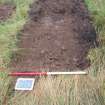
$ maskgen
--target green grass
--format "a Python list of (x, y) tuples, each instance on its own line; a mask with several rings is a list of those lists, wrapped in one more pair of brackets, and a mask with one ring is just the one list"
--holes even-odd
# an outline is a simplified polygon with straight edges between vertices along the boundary
[(16, 11), (10, 19), (9, 19), (5, 22), (0, 23), (0, 66), (3, 67), (7, 66), (11, 59), (12, 52), (15, 47), (16, 49), (16, 44), (17, 40), (16, 35), (21, 28), (24, 24), (26, 20), (27, 16), (27, 11), (29, 7), (29, 5), (32, 1), (32, 0), (0, 0), (0, 3), (5, 3), (5, 1), (7, 2), (7, 1), (11, 3), (16, 6)]
[[(85, 0), (90, 11), (91, 11), (93, 20), (94, 21), (94, 25), (99, 36), (99, 39), (105, 41), (105, 30), (104, 32), (105, 28), (105, 8), (104, 4), (105, 6), (105, 1), (103, 0)], [(101, 43), (101, 44), (105, 45), (105, 43)], [(104, 47), (105, 47), (104, 45), (103, 48)]]
[(91, 68), (90, 68), (92, 72), (96, 74), (98, 70), (99, 72), (104, 70), (105, 68), (105, 62), (104, 64), (105, 60), (105, 30), (104, 32), (105, 28), (105, 8), (104, 4), (105, 6), (105, 1), (103, 0), (85, 0), (89, 10), (90, 10), (91, 15), (93, 22), (95, 28), (97, 33), (98, 39), (100, 46), (98, 48), (94, 49), (91, 50), (89, 54), (89, 56), (91, 60), (92, 64)]
[[(0, 0), (0, 3), (11, 3), (16, 6), (16, 11), (15, 9), (14, 13), (7, 21), (0, 23), (0, 69), (1, 67), (6, 68), (11, 60), (12, 55), (13, 51), (13, 49), (17, 48), (16, 47), (16, 44), (18, 40), (17, 41), (17, 36), (16, 36), (19, 31), (25, 23), (27, 19), (27, 12), (29, 8), (29, 4), (32, 3), (32, 0)], [(0, 70), (0, 105), (3, 105), (3, 101), (5, 101), (5, 98), (8, 92), (7, 92), (9, 88), (9, 83), (10, 85), (11, 78), (7, 76), (8, 71), (3, 71), (1, 68)]]
[[(55, 78), (51, 77), (44, 78), (44, 77), (41, 78), (34, 88), (34, 90), (30, 92), (15, 92), (14, 96), (10, 97), (11, 98), (7, 101), (8, 105), (104, 105), (105, 103), (105, 30), (105, 0), (85, 0), (89, 10), (90, 11), (94, 26), (96, 30), (98, 36), (98, 40), (100, 44), (100, 46), (99, 47), (95, 49), (91, 49), (88, 56), (90, 57), (92, 65), (89, 69), (89, 75), (85, 76), (59, 76)], [(7, 2), (7, 1), (11, 2), (16, 5), (16, 12), (9, 20), (5, 22), (0, 24), (0, 66), (2, 67), (6, 67), (10, 61), (11, 59), (12, 51), (15, 47), (16, 49), (16, 44), (17, 40), (16, 35), (18, 32), (22, 27), (27, 19), (27, 13), (28, 7), (31, 1), (29, 0), (0, 0), (0, 3)], [(7, 75), (2, 72), (0, 75), (1, 79), (0, 84), (0, 92), (1, 96), (0, 99), (1, 105), (5, 101), (5, 97), (8, 93), (9, 86), (11, 79), (12, 78), (7, 78)]]

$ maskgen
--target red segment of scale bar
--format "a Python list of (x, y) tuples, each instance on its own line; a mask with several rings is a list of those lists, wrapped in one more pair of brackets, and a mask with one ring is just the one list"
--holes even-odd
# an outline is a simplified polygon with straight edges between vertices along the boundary
[(8, 75), (10, 76), (47, 76), (47, 72), (13, 72)]

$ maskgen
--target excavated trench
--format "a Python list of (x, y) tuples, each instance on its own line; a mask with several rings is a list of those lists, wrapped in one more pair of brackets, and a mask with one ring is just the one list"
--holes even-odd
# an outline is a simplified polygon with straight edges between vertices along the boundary
[[(68, 71), (81, 69), (83, 70), (87, 68), (92, 64), (87, 56), (89, 49), (94, 48), (97, 43), (96, 42), (96, 33), (91, 21), (90, 15), (83, 0), (39, 0), (31, 4), (29, 12), (29, 19), (26, 23), (23, 28), (19, 33), (17, 37), (18, 37), (19, 42), (17, 43), (18, 49), (13, 55), (13, 58), (11, 62), (11, 67), (16, 68), (18, 68), (14, 70), (21, 70), (23, 71), (22, 67), (26, 67), (25, 71), (27, 67), (31, 67), (27, 70), (33, 71), (31, 68), (34, 67), (34, 71), (40, 71), (42, 70), (39, 68), (47, 67), (47, 69), (43, 69), (43, 71), (48, 69), (50, 71)], [(40, 67), (36, 70), (35, 67)]]

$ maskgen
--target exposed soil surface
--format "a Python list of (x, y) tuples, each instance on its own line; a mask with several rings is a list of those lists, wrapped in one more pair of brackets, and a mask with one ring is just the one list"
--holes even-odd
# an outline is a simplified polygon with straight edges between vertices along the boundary
[[(96, 42), (96, 33), (90, 19), (88, 11), (85, 5), (84, 0), (37, 0), (39, 1), (33, 3), (30, 7), (29, 16), (30, 20), (25, 24), (23, 28), (20, 32), (18, 37), (19, 39), (18, 48), (19, 46), (19, 51), (18, 51), (14, 54), (12, 62), (12, 66), (17, 68), (26, 66), (25, 67), (30, 66), (28, 67), (39, 66), (41, 67), (46, 66), (49, 68), (49, 71), (74, 70), (82, 69), (83, 70), (90, 66), (90, 61), (87, 57), (88, 52), (90, 48), (94, 47), (94, 46)], [(40, 69), (36, 69), (37, 72)]]
[(12, 14), (15, 9), (15, 8), (16, 7), (11, 4), (0, 4), (0, 22), (7, 20)]

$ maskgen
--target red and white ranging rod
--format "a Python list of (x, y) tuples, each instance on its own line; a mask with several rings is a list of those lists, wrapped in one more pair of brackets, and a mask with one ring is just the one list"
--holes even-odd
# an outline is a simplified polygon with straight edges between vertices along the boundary
[(9, 76), (43, 76), (56, 75), (87, 75), (87, 72), (83, 71), (75, 71), (73, 72), (15, 72), (9, 73)]

